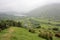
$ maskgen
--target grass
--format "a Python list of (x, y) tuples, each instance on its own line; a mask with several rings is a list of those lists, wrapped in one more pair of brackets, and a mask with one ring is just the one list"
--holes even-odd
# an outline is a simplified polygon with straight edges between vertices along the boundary
[[(1, 36), (0, 37), (1, 40), (46, 40), (37, 36), (39, 35), (36, 33), (31, 33), (27, 31), (29, 30), (22, 28), (14, 27), (10, 27), (12, 28), (7, 29), (4, 31), (0, 33)], [(15, 30), (11, 33), (9, 33), (10, 30), (14, 29), (12, 30)], [(6, 36), (2, 36), (6, 34), (7, 34)], [(9, 30), (9, 31), (8, 32), (8, 30)], [(5, 32), (5, 33), (4, 34), (4, 32)], [(7, 35), (8, 35), (8, 36), (7, 37)]]
[[(6, 29), (1, 32), (0, 33), (0, 40), (47, 40), (40, 37), (38, 37), (38, 33), (39, 31), (38, 30), (40, 29), (36, 29), (37, 32), (36, 33), (32, 33), (28, 32), (28, 29), (16, 27), (11, 27), (7, 29)], [(47, 24), (48, 22), (48, 20), (41, 20), (43, 19), (39, 20), (41, 19), (32, 18), (32, 20), (36, 20), (36, 21), (40, 22), (42, 28), (46, 29), (47, 30), (49, 29), (47, 28), (52, 28), (56, 27), (56, 26)], [(30, 21), (28, 20), (30, 19), (23, 19), (25, 20), (21, 20), (22, 24), (22, 25), (26, 24), (31, 26), (32, 25)], [(54, 40), (60, 40), (60, 38), (58, 38), (54, 36), (53, 39)], [(52, 24), (59, 24), (60, 22), (59, 23), (57, 22), (53, 22), (51, 21)], [(27, 20), (27, 21), (26, 22), (26, 20)], [(29, 26), (28, 25), (28, 27), (29, 27)], [(58, 27), (59, 26), (57, 26), (57, 27)], [(60, 30), (60, 27), (59, 28)], [(5, 36), (4, 37), (4, 35), (5, 35)]]
[[(38, 33), (32, 33), (28, 32), (28, 30), (24, 28), (15, 27), (11, 27), (7, 29), (6, 29), (1, 32), (0, 33), (0, 40), (45, 40), (45, 39), (38, 37)], [(53, 40), (60, 40), (60, 38), (54, 37), (53, 36)], [(13, 30), (13, 31), (12, 32), (12, 30)], [(4, 37), (4, 35), (5, 35), (5, 36)]]

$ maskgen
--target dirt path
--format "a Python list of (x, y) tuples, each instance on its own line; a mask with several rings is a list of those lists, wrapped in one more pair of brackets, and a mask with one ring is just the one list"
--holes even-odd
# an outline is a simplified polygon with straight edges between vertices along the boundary
[(8, 33), (7, 33), (3, 35), (2, 34), (2, 39), (0, 40), (10, 40), (11, 36), (12, 38), (12, 32), (13, 34), (14, 30), (13, 28), (9, 28), (8, 31)]

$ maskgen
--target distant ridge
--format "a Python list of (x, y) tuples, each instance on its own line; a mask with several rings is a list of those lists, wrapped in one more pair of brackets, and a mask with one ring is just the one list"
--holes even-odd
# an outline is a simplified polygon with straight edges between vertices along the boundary
[(56, 19), (60, 19), (60, 4), (49, 4), (51, 5), (46, 5), (42, 7), (37, 8), (31, 11), (26, 14), (28, 16), (37, 17), (41, 17), (50, 18), (54, 17)]

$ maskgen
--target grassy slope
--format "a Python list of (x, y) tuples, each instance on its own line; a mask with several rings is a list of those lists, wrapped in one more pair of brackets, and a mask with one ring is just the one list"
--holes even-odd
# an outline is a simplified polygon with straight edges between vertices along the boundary
[(50, 25), (45, 23), (51, 22), (49, 23), (54, 24), (60, 24), (60, 22), (49, 21), (46, 19), (40, 19), (32, 18), (32, 19), (37, 21), (40, 22), (41, 26), (47, 29), (48, 28), (58, 27), (60, 30), (60, 26)]
[[(28, 32), (28, 30), (24, 28), (13, 27), (9, 27), (11, 28), (6, 29), (1, 32), (0, 33), (0, 40), (46, 40), (37, 36), (39, 35), (36, 33), (32, 33)], [(60, 38), (53, 37), (55, 38), (52, 40), (60, 40)]]
[(11, 28), (4, 30), (0, 33), (0, 40), (44, 40), (44, 39), (37, 37), (39, 36), (35, 33), (31, 33), (26, 30), (27, 29), (15, 27), (11, 27)]
[[(0, 40), (46, 40), (42, 38), (39, 38), (37, 33), (32, 33), (28, 32), (28, 30), (23, 28), (13, 27), (11, 27), (11, 28), (3, 30), (0, 34)], [(33, 18), (33, 20), (35, 20), (40, 22), (44, 22), (45, 23), (41, 23), (41, 26), (47, 29), (50, 28), (54, 27), (56, 26), (50, 25), (50, 26), (47, 24), (43, 24), (49, 22), (46, 20), (42, 20)], [(25, 23), (24, 22), (28, 24), (32, 24), (28, 21), (25, 22), (24, 20), (21, 22)], [(60, 38), (58, 38), (54, 37), (54, 40), (60, 40)], [(13, 31), (11, 33), (11, 30), (15, 30)], [(51, 23), (56, 24), (54, 22)], [(60, 23), (60, 22), (59, 21), (59, 23)], [(5, 35), (5, 36), (4, 37), (4, 35)]]

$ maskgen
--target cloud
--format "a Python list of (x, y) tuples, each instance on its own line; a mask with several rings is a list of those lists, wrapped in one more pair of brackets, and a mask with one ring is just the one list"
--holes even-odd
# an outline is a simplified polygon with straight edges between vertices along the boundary
[(3, 12), (7, 11), (11, 11), (22, 12), (27, 12), (32, 10), (38, 7), (44, 6), (44, 5), (56, 3), (60, 3), (60, 0), (0, 0), (0, 11), (5, 11)]

